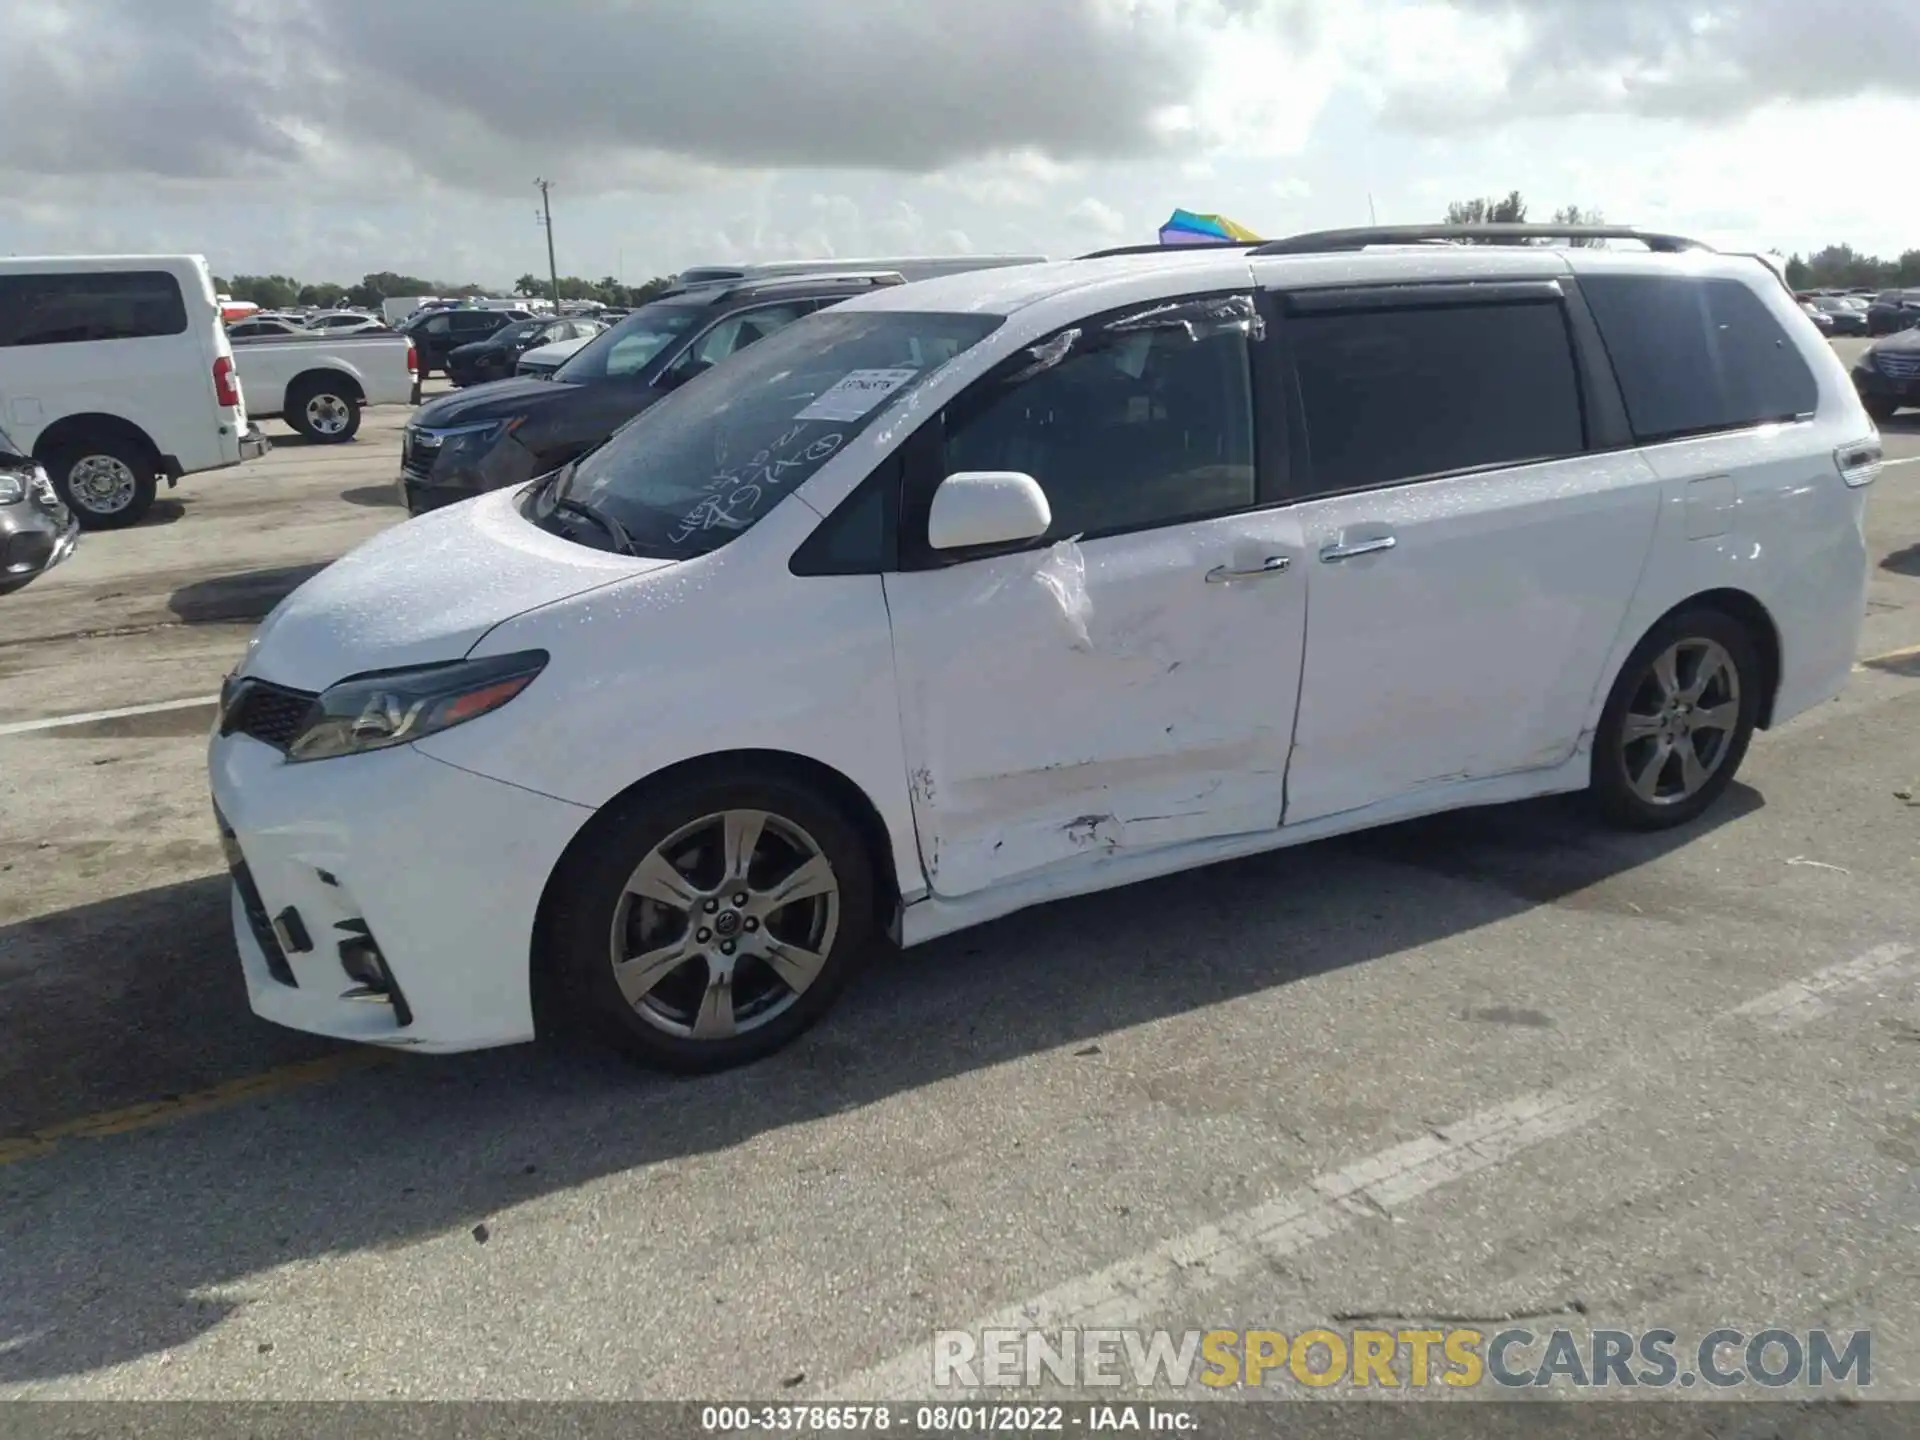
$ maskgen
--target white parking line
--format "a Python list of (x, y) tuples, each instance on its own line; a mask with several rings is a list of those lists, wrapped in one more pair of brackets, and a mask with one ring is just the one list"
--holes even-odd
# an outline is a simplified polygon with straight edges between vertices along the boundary
[(218, 703), (218, 694), (105, 710), (0, 724), (0, 737), (53, 729), (115, 719), (214, 705)]
[(1740, 1005), (1731, 1013), (1782, 1034), (1808, 1023), (1832, 1011), (1828, 997), (1890, 978), (1909, 967), (1905, 962), (1912, 948), (1892, 943), (1875, 949), (1851, 961), (1827, 968)]
[(1882, 468), (1893, 466), (1920, 463), (1920, 456), (1911, 456), (1892, 459), (1882, 459)]
[[(1309, 1181), (1261, 1204), (1158, 1244), (1147, 1251), (1014, 1304), (963, 1327), (975, 1335), (990, 1329), (1135, 1328), (1203, 1291), (1306, 1249), (1369, 1218), (1380, 1219), (1436, 1188), (1489, 1168), (1593, 1121), (1618, 1102), (1611, 1088), (1617, 1078), (1644, 1075), (1648, 1058), (1625, 1054), (1602, 1067), (1587, 1085), (1526, 1095)], [(1833, 1009), (1827, 999), (1907, 970), (1911, 947), (1890, 943), (1721, 1012), (1707, 1027), (1752, 1020), (1780, 1033), (1804, 1025)], [(891, 1400), (927, 1393), (934, 1373), (931, 1343), (914, 1347), (848, 1378), (821, 1397), (829, 1403)], [(942, 1399), (969, 1398), (954, 1390)]]

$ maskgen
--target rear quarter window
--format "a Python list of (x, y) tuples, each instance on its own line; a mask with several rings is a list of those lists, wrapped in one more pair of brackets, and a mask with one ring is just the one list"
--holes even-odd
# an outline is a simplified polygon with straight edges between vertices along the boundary
[(179, 281), (165, 270), (11, 275), (0, 276), (0, 347), (9, 347), (149, 338), (184, 334), (189, 324)]
[(1757, 295), (1739, 280), (1675, 276), (1610, 274), (1584, 276), (1580, 281), (1617, 375), (1636, 441), (1646, 444), (1808, 417), (1818, 408), (1818, 384), (1792, 338)]

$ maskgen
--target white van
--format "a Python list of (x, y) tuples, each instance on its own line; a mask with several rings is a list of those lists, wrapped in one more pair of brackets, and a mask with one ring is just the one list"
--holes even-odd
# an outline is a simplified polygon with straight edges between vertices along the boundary
[(234, 465), (265, 452), (268, 442), (249, 421), (207, 263), (201, 255), (0, 258), (0, 421), (49, 473), (61, 497), (88, 529), (133, 525), (152, 504), (160, 474), (173, 485), (182, 475)]

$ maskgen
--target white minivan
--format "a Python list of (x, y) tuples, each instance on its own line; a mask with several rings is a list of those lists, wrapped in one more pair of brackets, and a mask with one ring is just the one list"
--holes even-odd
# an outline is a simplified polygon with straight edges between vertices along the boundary
[(204, 257), (187, 255), (0, 258), (0, 421), (49, 473), (59, 494), (85, 527), (109, 528), (135, 524), (153, 503), (159, 475), (174, 483), (183, 475), (237, 464), (267, 451), (267, 441), (248, 420), (217, 296)]
[(303, 585), (268, 616), (227, 685), (209, 755), (213, 798), (233, 874), (233, 924), (254, 1010), (282, 1024), (346, 1039), (443, 1051), (527, 1040), (558, 1002), (649, 1063), (705, 1070), (767, 1054), (822, 1014), (878, 931), (911, 945), (1041, 902), (1451, 808), (1582, 790), (1610, 822), (1649, 829), (1689, 823), (1722, 797), (1752, 737), (1838, 695), (1854, 662), (1867, 589), (1864, 501), (1880, 444), (1842, 365), (1765, 265), (1658, 235), (1631, 249), (1373, 243), (1452, 236), (1448, 229), (1369, 232), (991, 270), (873, 291), (797, 321), (681, 387), (563, 470), (391, 528)]

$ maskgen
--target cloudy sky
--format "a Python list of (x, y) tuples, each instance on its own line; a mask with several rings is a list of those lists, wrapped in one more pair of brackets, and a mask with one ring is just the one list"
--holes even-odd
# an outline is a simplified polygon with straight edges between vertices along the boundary
[(1540, 218), (1565, 202), (1723, 243), (1793, 252), (1840, 240), (1884, 255), (1920, 246), (1920, 192), (1909, 158), (1920, 124), (1920, 0), (1043, 0), (0, 0), (0, 86), (8, 118), (0, 145), (0, 252), (200, 251), (223, 273), (272, 271), (347, 281), (375, 268), (494, 283), (546, 267), (533, 178), (551, 178), (561, 272), (639, 280), (695, 263), (736, 259), (979, 251), (1063, 254), (1151, 237), (1173, 206), (1222, 212), (1269, 236), (1328, 225), (1439, 219), (1449, 199), (1520, 188)]

